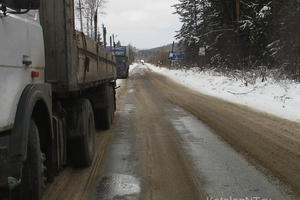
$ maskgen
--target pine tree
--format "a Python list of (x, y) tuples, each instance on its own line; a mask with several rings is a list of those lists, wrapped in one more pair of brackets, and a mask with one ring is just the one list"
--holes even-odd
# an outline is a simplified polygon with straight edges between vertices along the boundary
[(197, 62), (197, 56), (198, 48), (202, 46), (206, 47), (207, 51), (207, 58), (210, 66), (215, 68), (248, 69), (262, 65), (267, 65), (273, 68), (278, 68), (284, 66), (287, 72), (293, 74), (300, 79), (300, 0), (246, 0), (242, 1), (236, 0), (179, 0), (178, 4), (174, 5), (176, 12), (180, 17), (182, 23), (182, 27), (178, 32), (177, 37), (186, 51), (186, 62), (191, 63)]

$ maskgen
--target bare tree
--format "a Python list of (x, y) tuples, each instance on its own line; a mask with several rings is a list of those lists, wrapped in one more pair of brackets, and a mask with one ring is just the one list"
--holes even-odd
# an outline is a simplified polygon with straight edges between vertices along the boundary
[(107, 3), (107, 0), (75, 0), (75, 12), (76, 20), (75, 25), (76, 29), (81, 31), (85, 33), (87, 35), (91, 37), (95, 37), (95, 20), (98, 15), (105, 14), (104, 11), (105, 4)]

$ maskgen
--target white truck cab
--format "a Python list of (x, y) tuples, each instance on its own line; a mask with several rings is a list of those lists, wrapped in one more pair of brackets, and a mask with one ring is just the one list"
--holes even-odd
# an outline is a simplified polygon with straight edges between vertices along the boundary
[(14, 122), (18, 103), (25, 87), (30, 84), (35, 83), (43, 83), (44, 81), (45, 58), (44, 53), (44, 48), (43, 33), (38, 17), (38, 12), (36, 11), (18, 15), (14, 14), (8, 14), (4, 15), (4, 13), (0, 11), (0, 132), (12, 129)]
[[(49, 135), (52, 133), (51, 120), (51, 86), (45, 83), (45, 55), (43, 34), (43, 30), (39, 19), (38, 12), (30, 9), (37, 9), (38, 5), (35, 0), (0, 0), (0, 199), (5, 198), (22, 199), (22, 192), (14, 192), (18, 197), (14, 198), (9, 195), (14, 188), (27, 183), (21, 184), (23, 178), (23, 172), (30, 173), (24, 171), (24, 164), (30, 154), (29, 140), (32, 140), (30, 134), (37, 128), (36, 123), (32, 126), (34, 114), (37, 122), (41, 119), (40, 125), (41, 129), (49, 130), (43, 132)], [(36, 189), (37, 193), (33, 199), (39, 199), (40, 195), (39, 189)], [(43, 121), (44, 127), (41, 126)]]

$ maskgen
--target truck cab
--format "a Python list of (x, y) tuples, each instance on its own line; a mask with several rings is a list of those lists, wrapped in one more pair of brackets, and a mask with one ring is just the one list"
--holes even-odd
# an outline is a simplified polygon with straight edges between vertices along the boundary
[(4, 16), (4, 13), (0, 11), (0, 88), (0, 132), (9, 130), (13, 127), (16, 113), (17, 105), (26, 86), (33, 84), (39, 84), (44, 83), (45, 58), (44, 53), (43, 31), (39, 21), (39, 16), (37, 11), (33, 11), (25, 14), (8, 14)]
[[(28, 1), (22, 1), (0, 0), (0, 95), (0, 177), (0, 197), (1, 199), (21, 183), (22, 178), (23, 167), (28, 155), (26, 151), (30, 151), (27, 145), (28, 144), (31, 122), (35, 117), (36, 125), (39, 125), (41, 134), (42, 132), (49, 137), (52, 131), (51, 122), (51, 86), (45, 83), (45, 61), (43, 31), (39, 19), (39, 14), (35, 6), (30, 6)], [(31, 1), (32, 5), (37, 1)], [(22, 11), (23, 8), (27, 10), (26, 12)], [(48, 129), (48, 132), (41, 129)], [(42, 128), (42, 120), (44, 124)], [(51, 152), (47, 152), (49, 156)]]
[(129, 72), (129, 54), (128, 56), (129, 50), (127, 46), (120, 46), (118, 47), (109, 47), (108, 49), (114, 54), (116, 58), (117, 70), (117, 78), (121, 79), (125, 79), (128, 78)]

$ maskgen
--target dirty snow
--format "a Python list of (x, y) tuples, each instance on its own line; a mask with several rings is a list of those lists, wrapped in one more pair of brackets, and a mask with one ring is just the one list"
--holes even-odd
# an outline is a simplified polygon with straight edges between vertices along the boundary
[(146, 65), (147, 64), (142, 64), (134, 63), (134, 64), (130, 66), (129, 73), (131, 75), (143, 75), (145, 74), (148, 69), (149, 71), (148, 64)]
[[(254, 109), (281, 117), (287, 119), (300, 122), (300, 84), (290, 81), (283, 81), (279, 82), (269, 78), (266, 82), (256, 81), (257, 84), (245, 86), (244, 81), (214, 74), (210, 72), (200, 72), (192, 69), (187, 71), (181, 70), (172, 70), (158, 67), (148, 64), (146, 66), (153, 71), (167, 76), (179, 83), (205, 94), (213, 96), (232, 102), (248, 106)], [(139, 65), (133, 65), (130, 72), (140, 73), (145, 70), (145, 66)]]
[(116, 82), (117, 87), (118, 86), (122, 85), (123, 81), (123, 79), (117, 79)]

